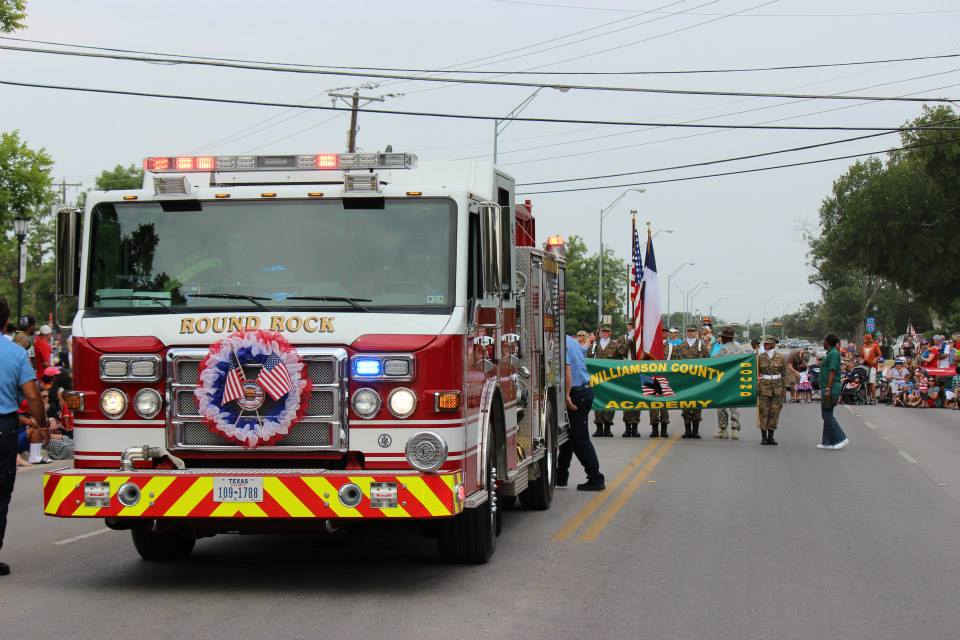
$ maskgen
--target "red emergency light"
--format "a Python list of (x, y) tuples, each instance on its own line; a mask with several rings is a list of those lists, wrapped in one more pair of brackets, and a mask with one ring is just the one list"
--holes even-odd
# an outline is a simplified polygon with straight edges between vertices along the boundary
[(144, 160), (144, 169), (151, 172), (169, 172), (212, 171), (216, 170), (216, 158), (209, 156), (187, 156), (185, 157), (149, 157)]
[(356, 153), (340, 154), (332, 153), (289, 155), (202, 156), (147, 157), (144, 162), (144, 169), (149, 172), (157, 173), (164, 172), (208, 172), (324, 170), (405, 169), (412, 168), (416, 163), (416, 156), (408, 153)]

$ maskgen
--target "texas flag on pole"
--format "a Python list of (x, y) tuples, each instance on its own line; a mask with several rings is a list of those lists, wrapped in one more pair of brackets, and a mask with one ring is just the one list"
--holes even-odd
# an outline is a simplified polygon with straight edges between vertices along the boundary
[(652, 233), (648, 225), (648, 238), (645, 257), (642, 267), (642, 275), (638, 301), (640, 309), (639, 317), (640, 321), (641, 339), (638, 344), (638, 348), (647, 353), (654, 359), (662, 360), (664, 356), (662, 334), (661, 305), (659, 295), (659, 284), (653, 244)]

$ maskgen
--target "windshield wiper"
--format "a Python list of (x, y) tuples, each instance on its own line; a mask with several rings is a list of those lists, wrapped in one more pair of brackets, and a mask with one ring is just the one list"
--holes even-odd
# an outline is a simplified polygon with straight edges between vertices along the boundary
[(246, 300), (261, 308), (268, 309), (268, 307), (259, 301), (268, 301), (272, 298), (242, 294), (224, 293), (210, 293), (208, 294), (187, 294), (187, 297), (192, 297), (214, 299), (225, 299)]
[(364, 312), (370, 313), (371, 311), (358, 303), (363, 302), (372, 302), (373, 299), (336, 296), (288, 296), (283, 299), (288, 300), (319, 301), (328, 302), (346, 302), (355, 308)]
[[(176, 313), (176, 311), (168, 304), (164, 304), (165, 301), (169, 303), (170, 300), (148, 296), (133, 295), (111, 296), (102, 296), (98, 294), (94, 294), (94, 301), (111, 300), (121, 300), (144, 301), (149, 301), (159, 305), (168, 313)], [(102, 309), (109, 309), (112, 307), (98, 307)]]

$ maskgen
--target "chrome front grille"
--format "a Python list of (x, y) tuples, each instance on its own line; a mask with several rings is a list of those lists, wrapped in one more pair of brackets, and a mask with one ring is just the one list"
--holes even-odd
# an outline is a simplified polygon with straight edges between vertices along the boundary
[[(303, 348), (298, 351), (305, 364), (312, 386), (306, 412), (302, 420), (292, 426), (286, 436), (269, 446), (258, 447), (256, 451), (324, 450), (345, 451), (347, 447), (346, 408), (344, 401), (347, 386), (347, 353), (342, 349)], [(168, 445), (172, 450), (243, 451), (243, 446), (210, 431), (205, 423), (200, 419), (198, 402), (194, 394), (199, 381), (199, 363), (207, 354), (207, 349), (173, 349), (168, 353), (169, 391)], [(244, 365), (245, 378), (254, 379), (260, 372), (260, 365)]]
[[(333, 424), (318, 422), (301, 422), (292, 426), (289, 433), (273, 446), (278, 447), (297, 447), (326, 448), (330, 447), (333, 428)], [(217, 447), (225, 445), (223, 437), (210, 431), (204, 422), (185, 422), (180, 425), (179, 433), (184, 446), (199, 447)]]

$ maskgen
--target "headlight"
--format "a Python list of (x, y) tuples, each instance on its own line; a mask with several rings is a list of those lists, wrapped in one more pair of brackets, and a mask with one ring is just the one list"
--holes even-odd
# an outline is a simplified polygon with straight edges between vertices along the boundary
[(162, 401), (160, 394), (156, 390), (147, 388), (148, 389), (142, 389), (135, 394), (134, 408), (137, 414), (144, 419), (152, 419), (161, 411)]
[(353, 410), (361, 417), (367, 419), (373, 418), (379, 411), (381, 404), (381, 400), (379, 395), (375, 390), (368, 388), (360, 388), (354, 394), (352, 400)]
[(120, 389), (112, 388), (104, 391), (100, 397), (100, 406), (103, 413), (113, 419), (119, 419), (126, 411), (128, 402), (127, 397)]
[(408, 440), (405, 449), (405, 454), (408, 462), (416, 469), (422, 471), (432, 471), (437, 469), (445, 462), (448, 452), (446, 442), (437, 434), (433, 432), (421, 432), (416, 434)]
[(401, 359), (391, 359), (389, 358), (384, 360), (383, 368), (383, 372), (386, 377), (399, 378), (403, 378), (411, 375), (411, 360), (407, 358)]
[(388, 397), (388, 409), (395, 417), (403, 419), (409, 416), (415, 411), (417, 402), (415, 393), (407, 388), (401, 387), (392, 391)]

